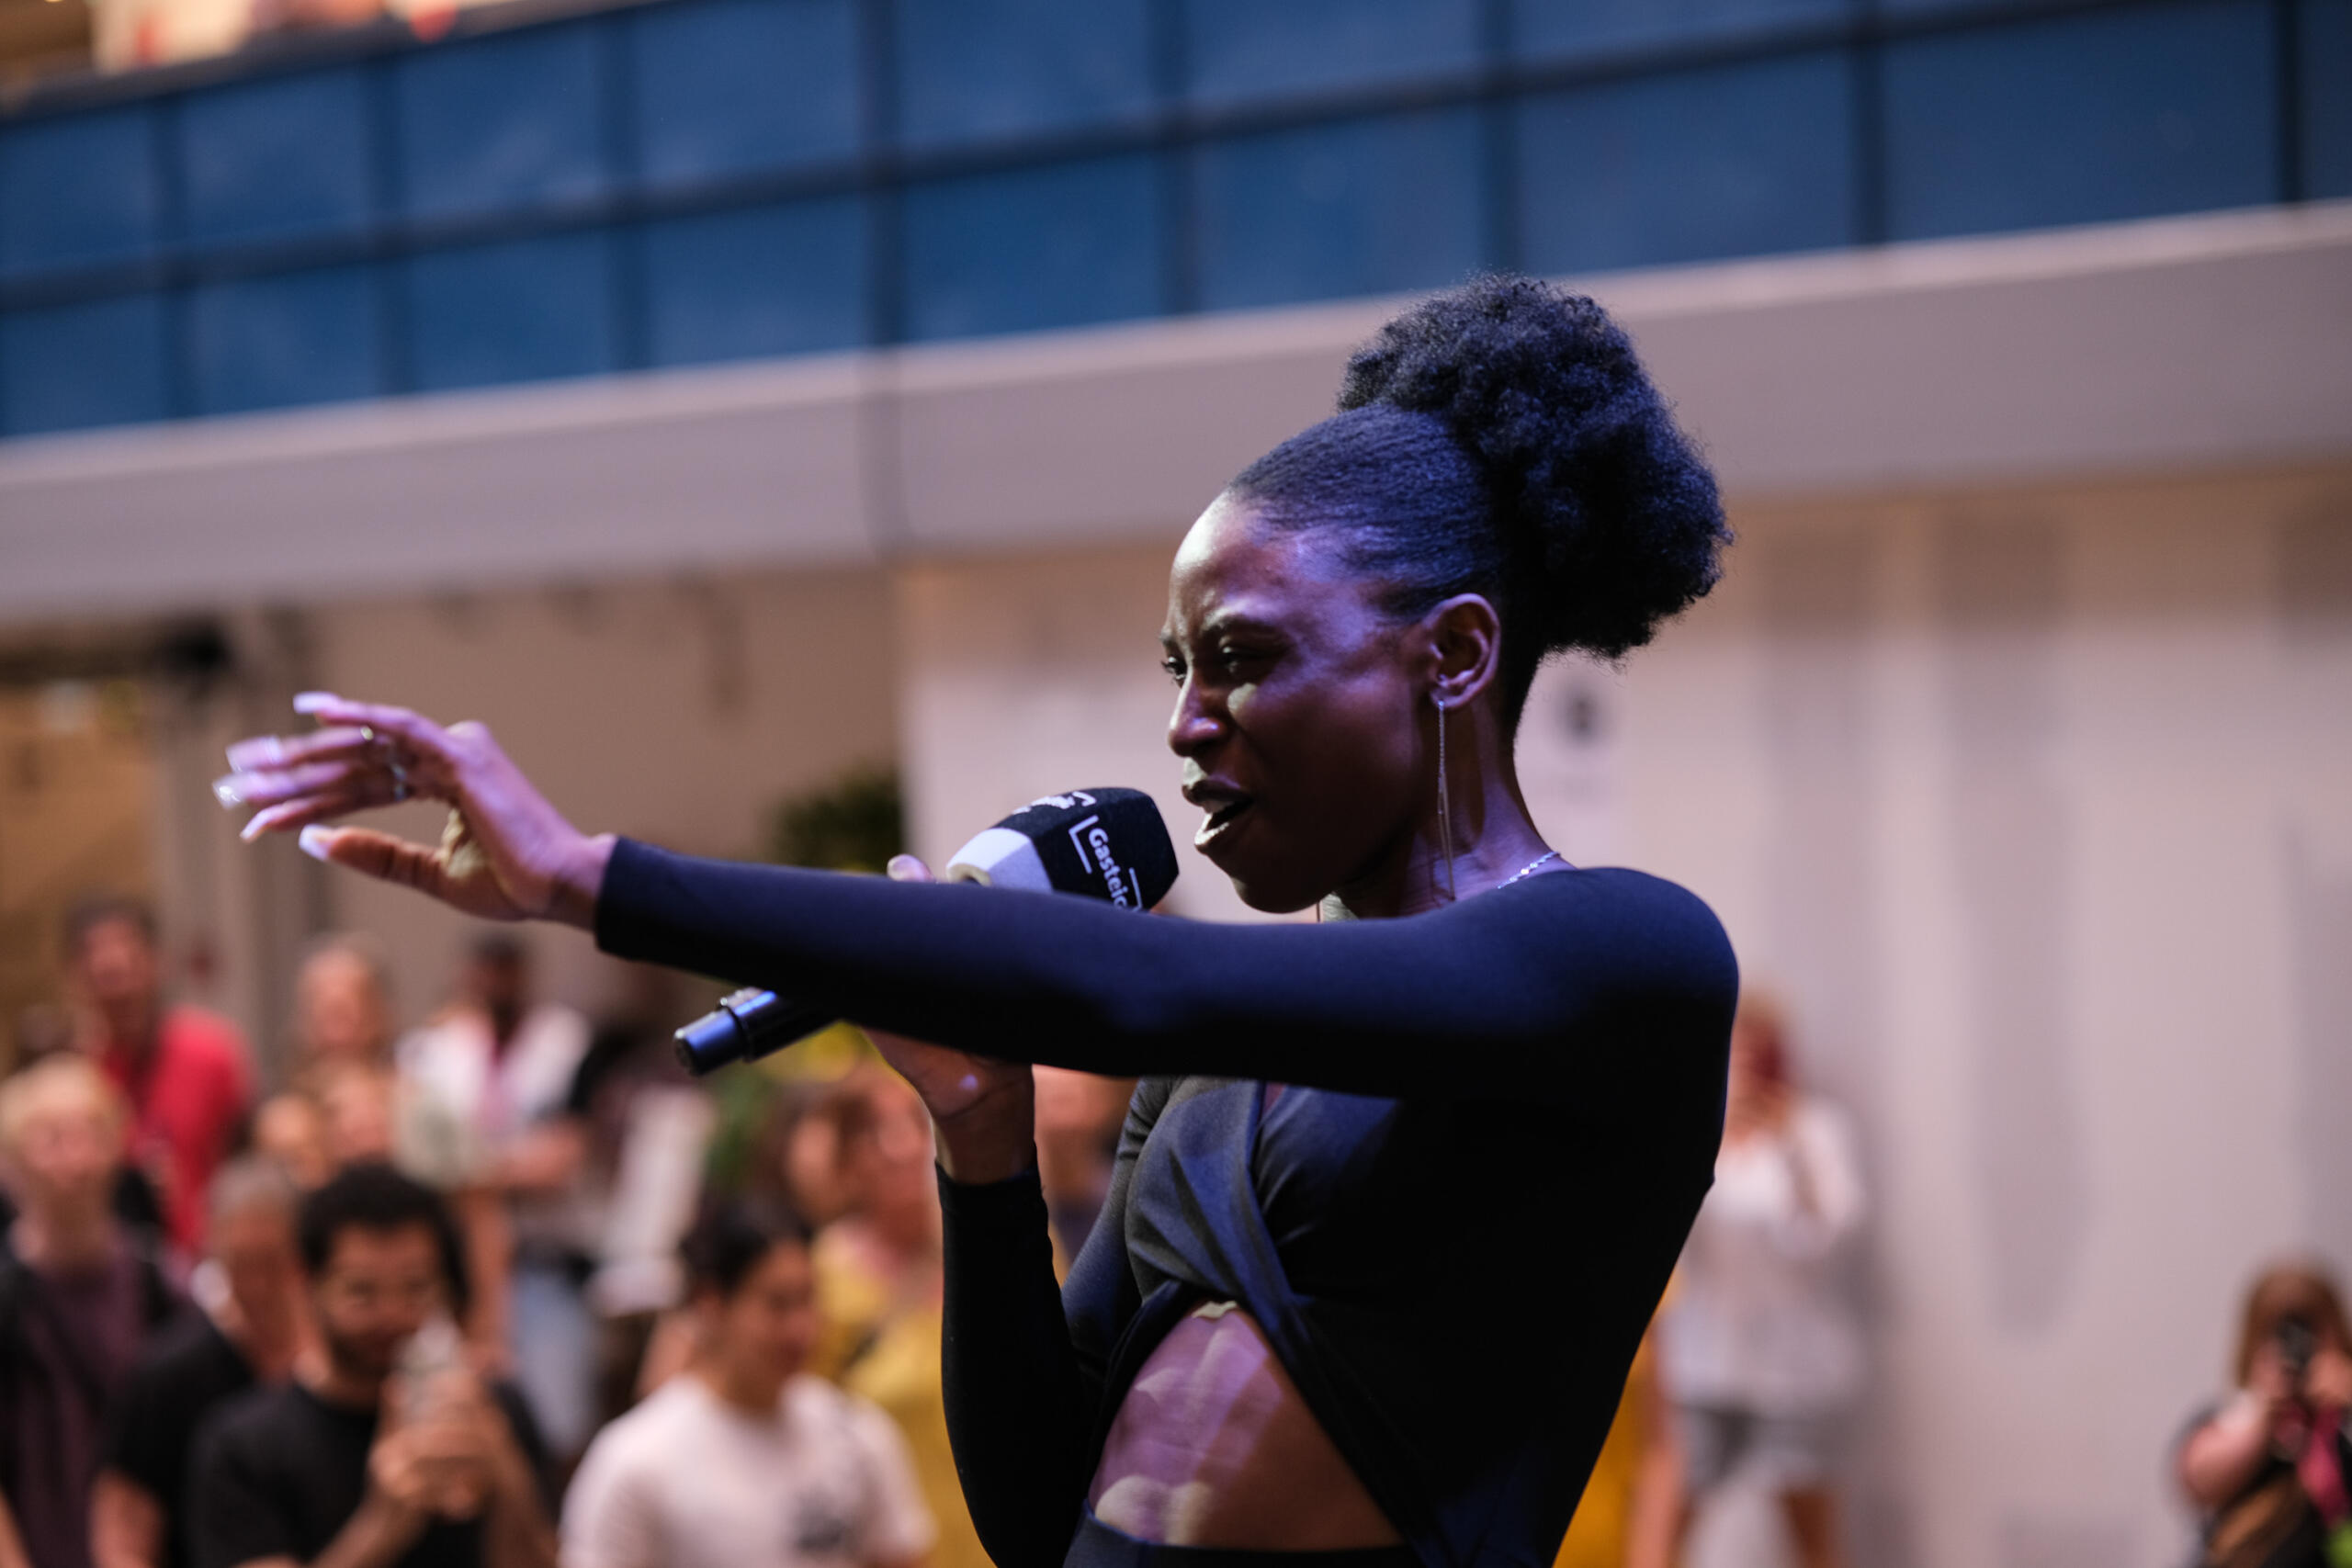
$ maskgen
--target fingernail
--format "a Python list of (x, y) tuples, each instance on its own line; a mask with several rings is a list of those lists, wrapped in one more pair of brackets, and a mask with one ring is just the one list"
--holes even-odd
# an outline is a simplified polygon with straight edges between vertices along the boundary
[(303, 828), (298, 836), (298, 847), (304, 854), (322, 862), (328, 861), (334, 830), (323, 826), (312, 825)]
[(277, 808), (273, 807), (260, 812), (248, 820), (240, 832), (242, 841), (253, 842), (267, 829), (277, 815)]
[(233, 808), (243, 804), (244, 798), (238, 789), (236, 782), (239, 775), (232, 773), (214, 781), (211, 787), (220, 804), (226, 808)]
[(225, 755), (232, 769), (240, 772), (274, 765), (283, 761), (285, 750), (282, 739), (273, 736), (251, 738), (232, 744), (227, 749)]
[(294, 711), (303, 714), (312, 714), (334, 704), (337, 700), (334, 694), (322, 691), (313, 691), (297, 694), (291, 701)]

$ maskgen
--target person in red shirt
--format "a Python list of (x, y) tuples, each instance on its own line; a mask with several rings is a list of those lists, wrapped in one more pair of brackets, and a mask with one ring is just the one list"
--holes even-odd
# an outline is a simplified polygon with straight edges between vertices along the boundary
[(183, 1257), (196, 1257), (202, 1241), (207, 1194), (213, 1173), (227, 1153), (250, 1100), (252, 1078), (246, 1044), (232, 1023), (202, 1009), (164, 1005), (154, 916), (145, 905), (129, 899), (106, 898), (80, 906), (68, 921), (67, 944), (74, 977), (97, 1032), (94, 1055), (131, 1107), (130, 1156), (157, 1189), (167, 1238)]

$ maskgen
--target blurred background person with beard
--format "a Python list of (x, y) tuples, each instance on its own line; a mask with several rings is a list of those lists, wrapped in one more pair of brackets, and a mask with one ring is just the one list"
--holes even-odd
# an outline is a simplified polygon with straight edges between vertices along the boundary
[(292, 1381), (242, 1394), (204, 1425), (188, 1483), (192, 1568), (554, 1568), (553, 1540), (537, 1437), (529, 1413), (512, 1388), (481, 1382), (462, 1362), (449, 1315), (464, 1298), (459, 1243), (445, 1208), (433, 1191), (382, 1164), (347, 1168), (302, 1201), (297, 1234), (318, 1348), (299, 1358)]
[(155, 1188), (169, 1240), (183, 1258), (193, 1258), (202, 1244), (206, 1187), (240, 1131), (252, 1094), (249, 1052), (235, 1026), (212, 1012), (166, 1002), (155, 918), (149, 907), (131, 899), (102, 897), (81, 904), (67, 919), (66, 943), (74, 987), (86, 1012), (92, 1053), (129, 1103), (130, 1160)]
[(151, 1342), (114, 1403), (92, 1504), (92, 1552), (96, 1568), (189, 1568), (185, 1484), (197, 1432), (211, 1411), (257, 1383), (276, 1384), (291, 1376), (297, 1353), (311, 1341), (295, 1232), (300, 1190), (286, 1171), (266, 1156), (246, 1155), (225, 1165), (214, 1180), (209, 1205), (208, 1258), (191, 1282), (199, 1311), (184, 1314)]
[(71, 1055), (46, 1058), (0, 1084), (0, 1169), (18, 1208), (0, 1259), (0, 1495), (13, 1513), (17, 1540), (30, 1568), (89, 1568), (90, 1501), (107, 1413), (147, 1339), (183, 1307), (156, 1258), (114, 1214), (109, 1204), (124, 1147), (125, 1111), (119, 1094), (89, 1060)]

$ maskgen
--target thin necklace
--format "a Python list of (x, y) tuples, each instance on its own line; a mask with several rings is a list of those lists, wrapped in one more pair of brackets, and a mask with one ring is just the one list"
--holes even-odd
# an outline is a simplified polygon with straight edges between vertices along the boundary
[(1549, 862), (1559, 857), (1557, 850), (1547, 850), (1546, 852), (1497, 885), (1496, 890), (1506, 887), (1529, 875)]

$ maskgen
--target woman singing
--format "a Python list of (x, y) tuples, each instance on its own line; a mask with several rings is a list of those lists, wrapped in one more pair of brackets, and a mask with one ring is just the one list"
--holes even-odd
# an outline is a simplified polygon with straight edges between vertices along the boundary
[[(309, 852), (493, 919), (557, 919), (591, 929), (607, 951), (772, 987), (874, 1028), (934, 1119), (945, 1222), (945, 1380), (956, 1456), (977, 1527), (1002, 1568), (1329, 1562), (1336, 1568), (1549, 1563), (1611, 1420), (1626, 1370), (1712, 1175), (1721, 1122), (1736, 966), (1719, 924), (1691, 894), (1635, 871), (1571, 869), (1537, 837), (1513, 773), (1513, 736), (1539, 661), (1557, 649), (1619, 657), (1713, 584), (1726, 534), (1714, 485), (1617, 330), (1593, 303), (1521, 278), (1491, 278), (1432, 299), (1395, 320), (1348, 366), (1340, 412), (1251, 464), (1194, 523), (1175, 557), (1163, 643), (1177, 697), (1167, 738), (1203, 820), (1193, 842), (1260, 910), (1320, 909), (1319, 925), (1232, 926), (1137, 918), (1091, 901), (937, 886), (910, 860), (889, 881), (689, 859), (567, 824), (480, 728), (316, 694), (297, 702), (325, 728), (234, 747), (223, 797), (261, 807), (247, 833), (300, 828)], [(1033, 1156), (1031, 1063), (1139, 1078), (1102, 1219), (1057, 1290)], [(365, 829), (309, 827), (415, 793), (452, 804), (448, 833), (430, 851)]]

